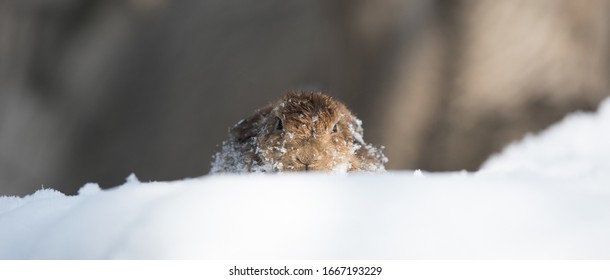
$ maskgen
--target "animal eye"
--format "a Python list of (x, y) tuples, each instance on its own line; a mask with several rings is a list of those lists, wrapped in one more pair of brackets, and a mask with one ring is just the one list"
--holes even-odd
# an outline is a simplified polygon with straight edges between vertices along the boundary
[(282, 120), (278, 117), (276, 117), (276, 130), (281, 130), (279, 131), (283, 130), (283, 125)]
[(338, 131), (338, 128), (336, 123), (333, 127), (332, 132), (335, 133)]

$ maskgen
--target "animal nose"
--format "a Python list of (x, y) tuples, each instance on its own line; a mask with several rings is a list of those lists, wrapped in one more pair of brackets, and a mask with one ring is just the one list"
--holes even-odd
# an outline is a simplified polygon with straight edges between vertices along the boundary
[(304, 165), (305, 165), (305, 169), (308, 170), (309, 166), (314, 164), (318, 161), (319, 157), (317, 152), (310, 150), (305, 150), (299, 152), (296, 157), (297, 161)]
[(314, 159), (313, 156), (308, 155), (304, 155), (302, 154), (297, 156), (297, 160), (301, 163), (305, 165), (309, 165), (313, 163)]

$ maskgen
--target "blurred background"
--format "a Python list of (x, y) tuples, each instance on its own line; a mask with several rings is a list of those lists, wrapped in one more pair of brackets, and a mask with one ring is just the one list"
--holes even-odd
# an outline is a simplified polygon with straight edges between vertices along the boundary
[(325, 90), (346, 103), (364, 123), (366, 141), (385, 146), (389, 169), (422, 169), (431, 171), (474, 170), (491, 154), (498, 152), (508, 143), (549, 126), (574, 110), (593, 110), (610, 92), (610, 0), (458, 0), (329, 0), (270, 0), (248, 1), (226, 0), (0, 0), (0, 195), (26, 195), (43, 186), (72, 194), (86, 182), (98, 182), (103, 188), (118, 185), (133, 171), (142, 181), (179, 179), (207, 174), (212, 155), (227, 134), (227, 128), (290, 89)]

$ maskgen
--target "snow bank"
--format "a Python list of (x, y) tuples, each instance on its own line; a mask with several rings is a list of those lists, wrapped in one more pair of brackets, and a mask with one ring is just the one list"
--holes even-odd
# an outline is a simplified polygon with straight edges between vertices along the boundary
[(489, 160), (480, 172), (431, 173), (406, 171), (374, 174), (326, 175), (319, 174), (245, 175), (217, 175), (172, 182), (141, 183), (132, 175), (123, 186), (101, 191), (96, 184), (86, 184), (76, 196), (66, 196), (54, 190), (44, 189), (24, 198), (0, 197), (0, 258), (9, 259), (297, 259), (473, 259), (547, 258), (552, 259), (610, 259), (610, 172), (609, 155), (610, 102), (606, 101), (597, 114), (576, 114), (537, 136), (530, 136)]
[(508, 146), (500, 155), (493, 156), (484, 164), (480, 173), (492, 172), (507, 175), (517, 175), (532, 174), (554, 178), (597, 177), (606, 177), (610, 171), (610, 98), (601, 104), (598, 113), (586, 113), (582, 112), (571, 114), (558, 124), (551, 127), (538, 135), (529, 135), (521, 141)]

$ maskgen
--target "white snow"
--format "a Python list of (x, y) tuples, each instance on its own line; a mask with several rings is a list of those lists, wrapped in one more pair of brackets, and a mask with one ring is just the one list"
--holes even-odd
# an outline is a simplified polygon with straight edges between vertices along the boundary
[(76, 196), (67, 196), (50, 189), (44, 189), (25, 197), (0, 197), (0, 258), (9, 259), (382, 259), (609, 259), (610, 253), (610, 101), (605, 101), (597, 113), (576, 113), (539, 135), (529, 136), (488, 160), (480, 172), (429, 173), (420, 171), (395, 171), (382, 174), (287, 174), (211, 175), (171, 182), (141, 182), (133, 175), (123, 185), (107, 190), (100, 190), (96, 183), (85, 184)]
[(571, 178), (580, 177), (589, 178), (606, 177), (610, 171), (610, 98), (600, 105), (599, 113), (585, 113), (581, 112), (572, 114), (567, 117), (561, 122), (551, 127), (539, 135), (529, 135), (520, 142), (510, 145), (499, 155), (493, 156), (483, 165), (481, 173), (493, 172), (508, 175), (519, 175), (532, 174), (554, 178)]

